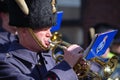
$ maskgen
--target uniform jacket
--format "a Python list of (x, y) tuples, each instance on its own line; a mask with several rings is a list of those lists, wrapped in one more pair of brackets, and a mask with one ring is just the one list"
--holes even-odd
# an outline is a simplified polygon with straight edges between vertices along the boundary
[(32, 52), (32, 51), (26, 49), (16, 42), (13, 42), (10, 46), (10, 47), (7, 53), (0, 53), (0, 80), (77, 80), (77, 77), (75, 73), (68, 64), (64, 61), (60, 62), (62, 63), (56, 64), (55, 64), (54, 60), (52, 58), (50, 53), (46, 54), (48, 53), (44, 53), (42, 54), (41, 52), (42, 55), (39, 55), (40, 53)]
[(18, 40), (16, 36), (16, 35), (13, 34), (8, 32), (1, 27), (0, 28), (0, 52), (4, 52), (8, 50), (6, 49), (8, 49), (10, 44), (12, 43), (10, 42), (17, 41)]

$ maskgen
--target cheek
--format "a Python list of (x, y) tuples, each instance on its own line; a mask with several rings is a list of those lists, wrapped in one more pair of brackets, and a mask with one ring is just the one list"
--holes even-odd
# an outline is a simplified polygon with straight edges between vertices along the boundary
[(35, 34), (38, 40), (42, 42), (43, 42), (44, 38), (44, 34), (40, 33), (37, 33)]
[(24, 39), (26, 37), (28, 42), (34, 44), (35, 44), (35, 41), (32, 35), (28, 36), (30, 35), (25, 35)]

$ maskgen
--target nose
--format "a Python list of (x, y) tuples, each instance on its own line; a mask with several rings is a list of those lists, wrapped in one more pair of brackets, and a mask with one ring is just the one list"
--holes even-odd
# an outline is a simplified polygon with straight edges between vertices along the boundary
[(52, 35), (51, 31), (49, 29), (46, 35), (47, 37), (51, 37)]

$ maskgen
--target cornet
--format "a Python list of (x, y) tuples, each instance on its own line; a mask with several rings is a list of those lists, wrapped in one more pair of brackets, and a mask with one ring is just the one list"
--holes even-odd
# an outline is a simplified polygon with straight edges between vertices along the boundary
[[(88, 61), (84, 59), (85, 55), (83, 58), (79, 60), (73, 68), (77, 75), (79, 80), (88, 78), (89, 77), (93, 78), (91, 79), (94, 80), (102, 80), (102, 78), (103, 76), (101, 76), (97, 73), (92, 71), (91, 69), (90, 71), (90, 61), (89, 61)], [(59, 54), (55, 53), (55, 49), (59, 47), (59, 48), (64, 49), (68, 48), (71, 44), (66, 42), (61, 39), (62, 37), (62, 35), (57, 32), (55, 32), (51, 38), (50, 43), (50, 48), (52, 52), (52, 57), (55, 59), (56, 63), (60, 62), (64, 59), (64, 55), (63, 54)], [(109, 77), (115, 69), (118, 62), (118, 58), (115, 56), (113, 57), (106, 62), (102, 62), (102, 61), (96, 58), (92, 59), (91, 61), (94, 62), (98, 63), (99, 64), (103, 67), (104, 78), (105, 77)]]

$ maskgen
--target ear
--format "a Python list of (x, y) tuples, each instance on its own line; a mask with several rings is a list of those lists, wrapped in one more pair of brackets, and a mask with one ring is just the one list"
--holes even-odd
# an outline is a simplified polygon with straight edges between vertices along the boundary
[(22, 28), (21, 27), (17, 28), (17, 30), (18, 34), (22, 34), (23, 35), (27, 33), (27, 29), (26, 28)]

